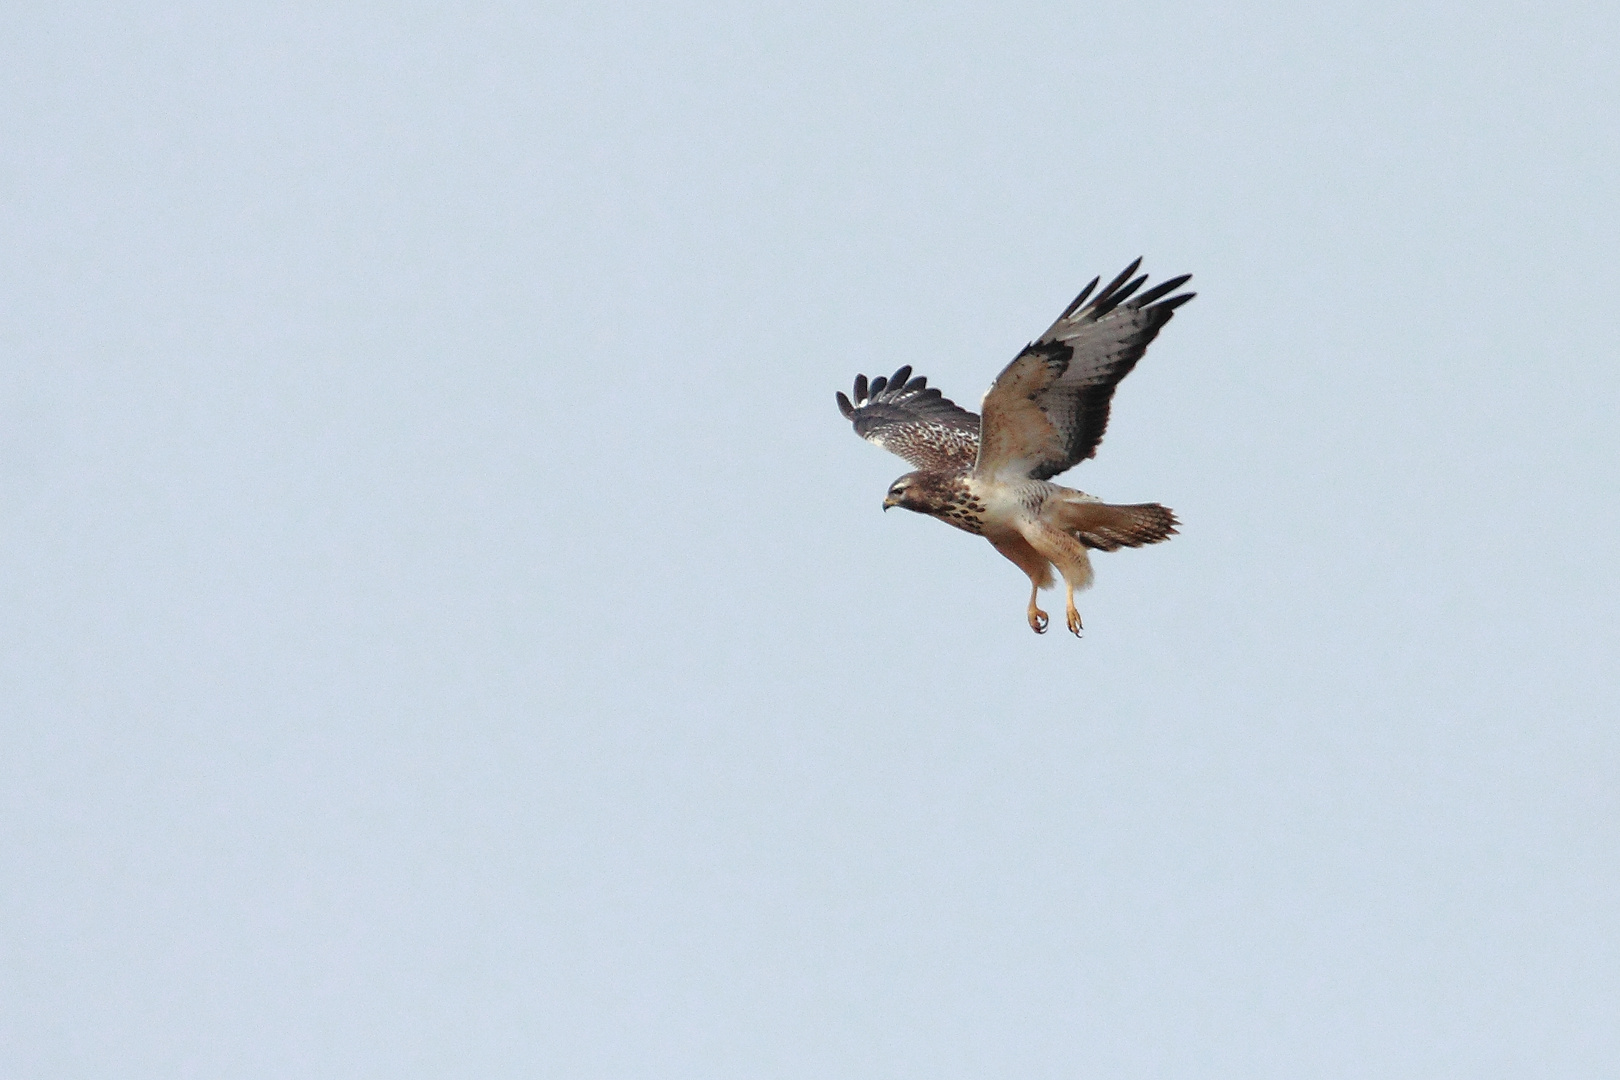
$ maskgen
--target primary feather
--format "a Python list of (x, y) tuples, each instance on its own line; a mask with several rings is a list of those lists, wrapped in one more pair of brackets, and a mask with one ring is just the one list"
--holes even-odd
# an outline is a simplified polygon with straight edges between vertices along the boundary
[(906, 365), (887, 378), (880, 376), (868, 383), (865, 375), (857, 375), (853, 388), (853, 400), (839, 391), (836, 396), (841, 411), (861, 437), (900, 456), (920, 469), (954, 474), (965, 472), (972, 467), (978, 452), (980, 417), (943, 397), (939, 390), (927, 387), (926, 377), (910, 378), (911, 368)]
[(1133, 298), (1147, 276), (1131, 277), (1141, 260), (1132, 263), (1091, 301), (1082, 305), (1090, 286), (1041, 337), (1029, 344), (1000, 374), (984, 398), (983, 436), (975, 469), (978, 473), (1047, 479), (1094, 455), (1108, 424), (1115, 387), (1129, 373), (1177, 308), (1194, 297), (1191, 292), (1165, 297), (1188, 280), (1189, 274), (1173, 278)]

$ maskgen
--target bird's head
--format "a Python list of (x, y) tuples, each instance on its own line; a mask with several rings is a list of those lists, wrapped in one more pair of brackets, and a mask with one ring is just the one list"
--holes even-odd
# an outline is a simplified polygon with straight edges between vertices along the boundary
[(938, 482), (939, 478), (919, 471), (906, 474), (892, 483), (884, 500), (883, 505), (885, 510), (897, 506), (920, 513), (932, 513), (942, 508), (949, 500), (947, 494)]

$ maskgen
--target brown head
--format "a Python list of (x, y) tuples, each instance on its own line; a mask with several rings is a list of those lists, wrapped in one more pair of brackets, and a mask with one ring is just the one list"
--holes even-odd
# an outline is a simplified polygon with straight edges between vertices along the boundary
[(885, 510), (892, 506), (898, 506), (930, 516), (972, 533), (982, 535), (985, 507), (981, 501), (973, 496), (964, 478), (959, 474), (919, 471), (902, 476), (892, 484), (884, 501)]
[(960, 482), (958, 477), (920, 471), (915, 471), (902, 476), (892, 483), (884, 500), (884, 509), (897, 506), (923, 514), (937, 515), (946, 512), (960, 497)]

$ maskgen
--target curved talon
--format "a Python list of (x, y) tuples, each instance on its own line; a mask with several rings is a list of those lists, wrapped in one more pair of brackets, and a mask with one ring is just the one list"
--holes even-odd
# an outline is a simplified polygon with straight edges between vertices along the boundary
[(1028, 619), (1031, 629), (1038, 634), (1044, 634), (1048, 628), (1049, 620), (1047, 613), (1037, 608), (1030, 608)]
[(1067, 611), (1067, 619), (1068, 629), (1077, 637), (1081, 637), (1083, 628), (1079, 614), (1077, 610), (1072, 607)]

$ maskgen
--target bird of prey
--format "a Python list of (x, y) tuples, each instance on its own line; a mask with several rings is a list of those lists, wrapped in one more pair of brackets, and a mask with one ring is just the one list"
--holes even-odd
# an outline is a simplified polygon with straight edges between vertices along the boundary
[(1083, 629), (1073, 594), (1093, 581), (1088, 549), (1113, 550), (1159, 542), (1176, 532), (1177, 519), (1169, 509), (1156, 503), (1115, 505), (1049, 480), (1095, 454), (1108, 422), (1113, 393), (1172, 315), (1194, 293), (1171, 294), (1191, 278), (1181, 275), (1138, 293), (1148, 275), (1135, 276), (1139, 258), (1087, 302), (1100, 279), (1094, 279), (1041, 337), (1026, 346), (996, 379), (984, 396), (981, 416), (955, 405), (905, 365), (888, 378), (856, 376), (851, 397), (837, 393), (838, 406), (860, 436), (902, 457), (917, 468), (891, 484), (883, 504), (926, 514), (986, 539), (1028, 576), (1032, 584), (1026, 619), (1036, 633), (1045, 633), (1049, 616), (1037, 606), (1038, 590), (1052, 586), (1054, 565), (1066, 586), (1068, 629), (1078, 637)]

